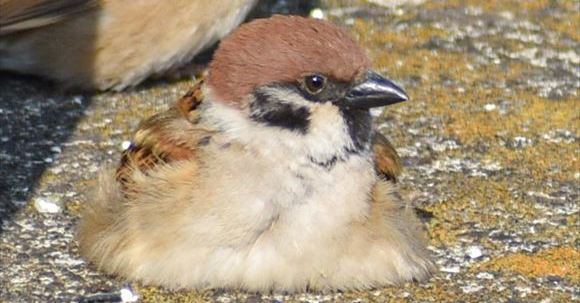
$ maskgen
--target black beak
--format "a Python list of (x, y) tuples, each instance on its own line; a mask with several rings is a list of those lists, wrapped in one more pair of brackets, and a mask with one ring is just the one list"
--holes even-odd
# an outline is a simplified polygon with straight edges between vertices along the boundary
[(337, 105), (341, 107), (353, 109), (367, 109), (375, 107), (380, 107), (406, 101), (410, 98), (401, 87), (391, 81), (372, 71), (368, 71), (365, 75), (364, 79), (349, 90), (346, 94), (343, 99), (339, 101)]

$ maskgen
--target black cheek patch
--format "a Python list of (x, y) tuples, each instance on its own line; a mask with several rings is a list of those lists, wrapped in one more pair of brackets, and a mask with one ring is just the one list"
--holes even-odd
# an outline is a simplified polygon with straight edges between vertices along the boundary
[(250, 107), (251, 113), (250, 117), (255, 121), (271, 126), (278, 127), (299, 132), (303, 134), (307, 132), (309, 126), (310, 112), (306, 107), (284, 103), (267, 94), (257, 92), (253, 94), (255, 98)]

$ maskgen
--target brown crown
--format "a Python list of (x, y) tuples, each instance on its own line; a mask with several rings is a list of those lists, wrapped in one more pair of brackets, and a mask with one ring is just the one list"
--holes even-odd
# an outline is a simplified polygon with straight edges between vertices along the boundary
[(215, 54), (210, 66), (207, 83), (212, 89), (217, 98), (237, 107), (241, 107), (246, 96), (257, 87), (271, 83), (282, 82), (294, 82), (306, 73), (320, 73), (340, 81), (351, 81), (371, 64), (364, 52), (352, 38), (342, 29), (328, 22), (319, 20), (293, 16), (283, 16), (277, 15), (270, 18), (256, 20), (241, 26), (221, 43)]

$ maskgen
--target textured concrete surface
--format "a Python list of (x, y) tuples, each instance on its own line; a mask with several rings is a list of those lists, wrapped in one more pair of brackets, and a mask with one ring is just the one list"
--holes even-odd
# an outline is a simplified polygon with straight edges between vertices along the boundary
[[(368, 50), (378, 70), (403, 84), (411, 96), (412, 101), (387, 108), (377, 119), (379, 129), (391, 139), (404, 159), (406, 169), (400, 183), (401, 191), (422, 210), (430, 237), (430, 247), (440, 271), (429, 281), (367, 291), (326, 294), (260, 294), (215, 290), (172, 293), (158, 288), (132, 284), (142, 302), (329, 302), (567, 302), (580, 300), (579, 144), (580, 15), (577, 1), (482, 1), (403, 1), (375, 0), (371, 3), (360, 1), (322, 1), (318, 14), (348, 28)], [(149, 83), (131, 92), (84, 95), (59, 92), (54, 86), (38, 79), (0, 73), (0, 302), (61, 302), (78, 301), (98, 293), (108, 293), (111, 301), (126, 282), (99, 274), (79, 257), (73, 237), (79, 209), (99, 170), (118, 161), (123, 145), (141, 119), (167, 107), (191, 85), (191, 81)]]

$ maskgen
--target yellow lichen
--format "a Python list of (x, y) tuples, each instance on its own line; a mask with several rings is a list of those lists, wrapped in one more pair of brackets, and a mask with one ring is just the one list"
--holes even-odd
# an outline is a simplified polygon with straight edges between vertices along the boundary
[(579, 4), (577, 0), (567, 2), (566, 4), (569, 6), (573, 6), (563, 14), (565, 15), (553, 16), (547, 16), (543, 23), (547, 28), (557, 33), (562, 34), (573, 40), (577, 42), (580, 41), (580, 15), (578, 12), (578, 6)]
[(574, 174), (580, 170), (580, 160), (578, 156), (580, 153), (580, 148), (575, 144), (570, 143), (568, 144), (560, 143), (538, 142), (533, 146), (514, 150), (506, 147), (496, 146), (492, 147), (489, 152), (489, 158), (497, 159), (502, 167), (513, 169), (531, 177), (544, 179), (549, 178), (556, 180), (569, 180), (574, 178)]
[(435, 38), (445, 38), (449, 35), (446, 30), (428, 25), (415, 26), (409, 27), (403, 31), (403, 33), (391, 30), (384, 30), (381, 26), (365, 20), (360, 19), (356, 19), (353, 26), (353, 34), (359, 37), (360, 43), (375, 45), (381, 48), (373, 50), (380, 54), (385, 47), (391, 50), (404, 50), (422, 45)]
[(525, 197), (515, 197), (510, 192), (508, 183), (489, 179), (475, 178), (467, 178), (462, 174), (454, 174), (452, 181), (453, 187), (449, 189), (453, 194), (453, 198), (426, 207), (427, 210), (433, 213), (434, 217), (428, 224), (428, 230), (432, 245), (450, 245), (455, 242), (460, 235), (468, 231), (461, 226), (461, 222), (467, 222), (480, 225), (492, 229), (501, 229), (505, 223), (506, 214), (515, 219), (531, 221), (542, 216), (540, 211), (530, 206)]
[(546, 8), (551, 4), (550, 0), (523, 1), (513, 0), (490, 0), (486, 1), (474, 0), (449, 0), (445, 1), (427, 1), (424, 6), (425, 8), (430, 10), (435, 9), (469, 7), (477, 7), (481, 9), (485, 12), (489, 12), (508, 11), (519, 12), (540, 11)]
[(497, 258), (481, 265), (481, 269), (488, 270), (515, 272), (530, 277), (534, 277), (557, 276), (568, 279), (575, 283), (580, 282), (580, 252), (578, 249), (569, 247), (558, 247), (545, 250), (533, 255), (523, 254), (520, 253)]
[[(445, 130), (449, 135), (458, 137), (465, 143), (470, 143), (479, 140), (489, 140), (499, 135), (508, 137), (521, 136), (530, 131), (539, 134), (555, 129), (567, 129), (577, 124), (579, 120), (578, 112), (571, 110), (575, 101), (572, 97), (556, 102), (539, 97), (533, 93), (518, 91), (513, 98), (514, 102), (519, 102), (520, 109), (502, 116), (498, 111), (487, 112), (482, 109), (486, 103), (493, 103), (501, 97), (501, 92), (496, 89), (482, 89), (474, 88), (469, 95), (462, 98), (457, 96), (456, 102), (448, 103), (446, 98), (437, 98), (431, 103), (436, 107), (432, 110), (441, 115), (445, 115), (449, 117)], [(451, 110), (450, 106), (462, 101), (469, 106), (464, 110)], [(462, 109), (459, 105), (454, 109)]]
[(210, 291), (180, 291), (176, 292), (167, 290), (157, 287), (136, 285), (135, 290), (137, 294), (139, 294), (140, 298), (139, 302), (148, 303), (171, 303), (200, 303), (212, 301), (210, 295)]

